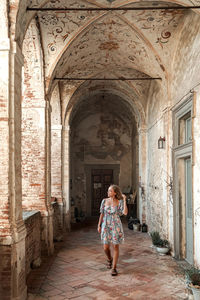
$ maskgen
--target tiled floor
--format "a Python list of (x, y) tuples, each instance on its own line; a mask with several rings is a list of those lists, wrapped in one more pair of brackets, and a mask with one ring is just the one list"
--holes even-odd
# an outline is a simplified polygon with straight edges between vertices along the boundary
[(170, 256), (159, 256), (151, 246), (151, 241), (148, 234), (129, 230), (124, 223), (124, 228), (126, 240), (124, 244), (120, 246), (120, 255), (118, 267), (119, 275), (113, 278), (105, 266), (105, 259), (99, 235), (96, 230), (96, 223), (93, 222), (66, 235), (64, 242), (57, 243), (57, 249), (53, 257), (44, 259), (41, 268), (32, 271), (28, 278), (28, 287), (29, 295), (28, 300), (40, 300), (49, 299), (56, 300), (69, 299), (80, 300), (99, 299), (103, 300), (110, 299), (126, 300), (131, 299), (153, 300), (188, 299), (187, 292), (183, 276), (175, 260)]

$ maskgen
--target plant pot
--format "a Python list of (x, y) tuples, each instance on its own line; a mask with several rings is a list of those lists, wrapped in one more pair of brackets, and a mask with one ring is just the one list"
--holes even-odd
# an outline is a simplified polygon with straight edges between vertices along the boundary
[(194, 300), (200, 300), (200, 288), (195, 288), (194, 286), (190, 286), (191, 289), (194, 297)]
[(165, 255), (169, 252), (169, 248), (167, 247), (160, 247), (156, 246), (156, 248), (157, 252), (161, 255)]
[(134, 231), (139, 231), (140, 229), (140, 224), (133, 224), (133, 227)]

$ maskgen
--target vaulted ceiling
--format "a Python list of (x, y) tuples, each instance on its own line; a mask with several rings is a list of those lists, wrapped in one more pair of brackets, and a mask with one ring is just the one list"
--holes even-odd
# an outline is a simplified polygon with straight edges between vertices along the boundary
[[(40, 32), (44, 56), (45, 75), (47, 91), (57, 77), (93, 78), (144, 77), (158, 77), (162, 78), (163, 87), (167, 88), (167, 83), (172, 67), (180, 34), (184, 27), (186, 18), (195, 12), (184, 10), (179, 10), (175, 8), (168, 10), (162, 9), (118, 11), (44, 11), (39, 11), (35, 12), (35, 16)], [(174, 1), (162, 2), (164, 1), (143, 1), (101, 0), (92, 1), (90, 0), (58, 0), (44, 1), (40, 0), (29, 0), (28, 7), (59, 8), (92, 8), (115, 7), (155, 7), (162, 6), (195, 5), (196, 3), (189, 0), (185, 0), (178, 4)], [(120, 88), (124, 90), (132, 89), (132, 94), (139, 98), (141, 103), (145, 103), (150, 85), (150, 81), (146, 81), (122, 82), (121, 81), (100, 83), (109, 91)], [(73, 87), (76, 89), (84, 87), (82, 79), (81, 81), (68, 81), (63, 84)], [(99, 84), (90, 82), (88, 89), (92, 86), (95, 90)], [(28, 17), (31, 17), (32, 12), (28, 12)], [(102, 88), (98, 89), (102, 92)]]
[[(104, 12), (94, 11), (48, 11), (38, 12), (38, 18), (40, 26), (43, 44), (45, 59), (46, 76), (49, 80), (52, 76), (61, 77), (90, 77), (100, 73), (121, 75), (122, 76), (135, 77), (135, 72), (141, 72), (137, 76), (166, 77), (170, 69), (169, 59), (173, 54), (176, 46), (177, 36), (181, 28), (185, 12), (181, 10), (172, 9), (174, 10), (162, 10), (120, 11), (108, 11)], [(99, 1), (92, 4), (87, 1), (80, 1), (71, 0), (67, 1), (67, 8), (80, 8), (93, 7), (107, 5), (114, 1)], [(45, 7), (53, 7), (66, 8), (66, 0), (52, 0), (45, 5)], [(149, 2), (142, 2), (143, 6), (161, 5), (161, 3), (155, 3)], [(142, 5), (139, 3), (129, 4), (128, 7)], [(170, 3), (167, 2), (163, 4), (169, 7)], [(115, 1), (119, 5), (121, 1)]]

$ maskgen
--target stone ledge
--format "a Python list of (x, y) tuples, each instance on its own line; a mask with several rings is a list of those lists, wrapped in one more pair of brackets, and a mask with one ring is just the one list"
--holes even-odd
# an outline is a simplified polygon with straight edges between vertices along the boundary
[(40, 214), (40, 211), (36, 210), (32, 210), (34, 211), (23, 211), (22, 213), (22, 217), (24, 221), (24, 222), (35, 215)]

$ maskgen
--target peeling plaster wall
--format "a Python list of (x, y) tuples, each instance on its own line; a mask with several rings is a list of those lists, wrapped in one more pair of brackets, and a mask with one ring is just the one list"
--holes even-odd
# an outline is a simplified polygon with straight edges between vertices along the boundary
[(188, 16), (189, 17), (185, 18), (184, 27), (181, 33), (178, 43), (173, 62), (172, 79), (172, 88), (171, 86), (172, 94), (172, 104), (176, 104), (182, 97), (189, 93), (192, 88), (197, 84), (200, 83), (200, 68), (199, 64), (200, 58), (200, 16), (192, 12), (188, 12)]
[(166, 132), (168, 114), (166, 113), (153, 127), (148, 130), (148, 152), (147, 175), (147, 192), (146, 196), (147, 206), (147, 222), (150, 232), (154, 230), (158, 231), (163, 235), (168, 238), (168, 220), (169, 216), (168, 212), (169, 206), (169, 200), (167, 190), (167, 183), (169, 180), (169, 176), (167, 173), (167, 149), (158, 149), (158, 140), (160, 136), (166, 136), (161, 132)]
[[(187, 97), (191, 94), (190, 90), (200, 83), (200, 16), (192, 12), (188, 12), (188, 16), (184, 24), (184, 28), (181, 33), (174, 59), (173, 65), (174, 65), (172, 76), (172, 104), (174, 105), (178, 103), (186, 96)], [(199, 98), (199, 86), (197, 86), (196, 93), (194, 94), (193, 101), (194, 111), (192, 120), (193, 124), (192, 129), (193, 153), (192, 157), (193, 177), (193, 209), (194, 231), (194, 262), (196, 266), (200, 267), (200, 230), (199, 232), (200, 224), (200, 218), (199, 209), (200, 205), (199, 198), (199, 183), (200, 181), (199, 176), (200, 172), (199, 155), (199, 133), (200, 129)]]
[(0, 3), (1, 19), (0, 25), (1, 39), (9, 38), (8, 37), (8, 24), (7, 7), (7, 2), (5, 1), (1, 1)]
[[(169, 115), (167, 106), (168, 104), (166, 92), (160, 84), (156, 83), (152, 83), (149, 93), (147, 117), (148, 121), (147, 126), (147, 143), (148, 147), (147, 154), (147, 183), (146, 190), (147, 212), (147, 223), (149, 227), (149, 231), (159, 231), (162, 236), (169, 239), (173, 243), (172, 237), (173, 227), (171, 233), (169, 233), (170, 203), (171, 200), (167, 185), (170, 179), (170, 175), (168, 169), (168, 147), (169, 141), (168, 137)], [(164, 149), (158, 149), (158, 139), (161, 137), (165, 137), (166, 140)]]

